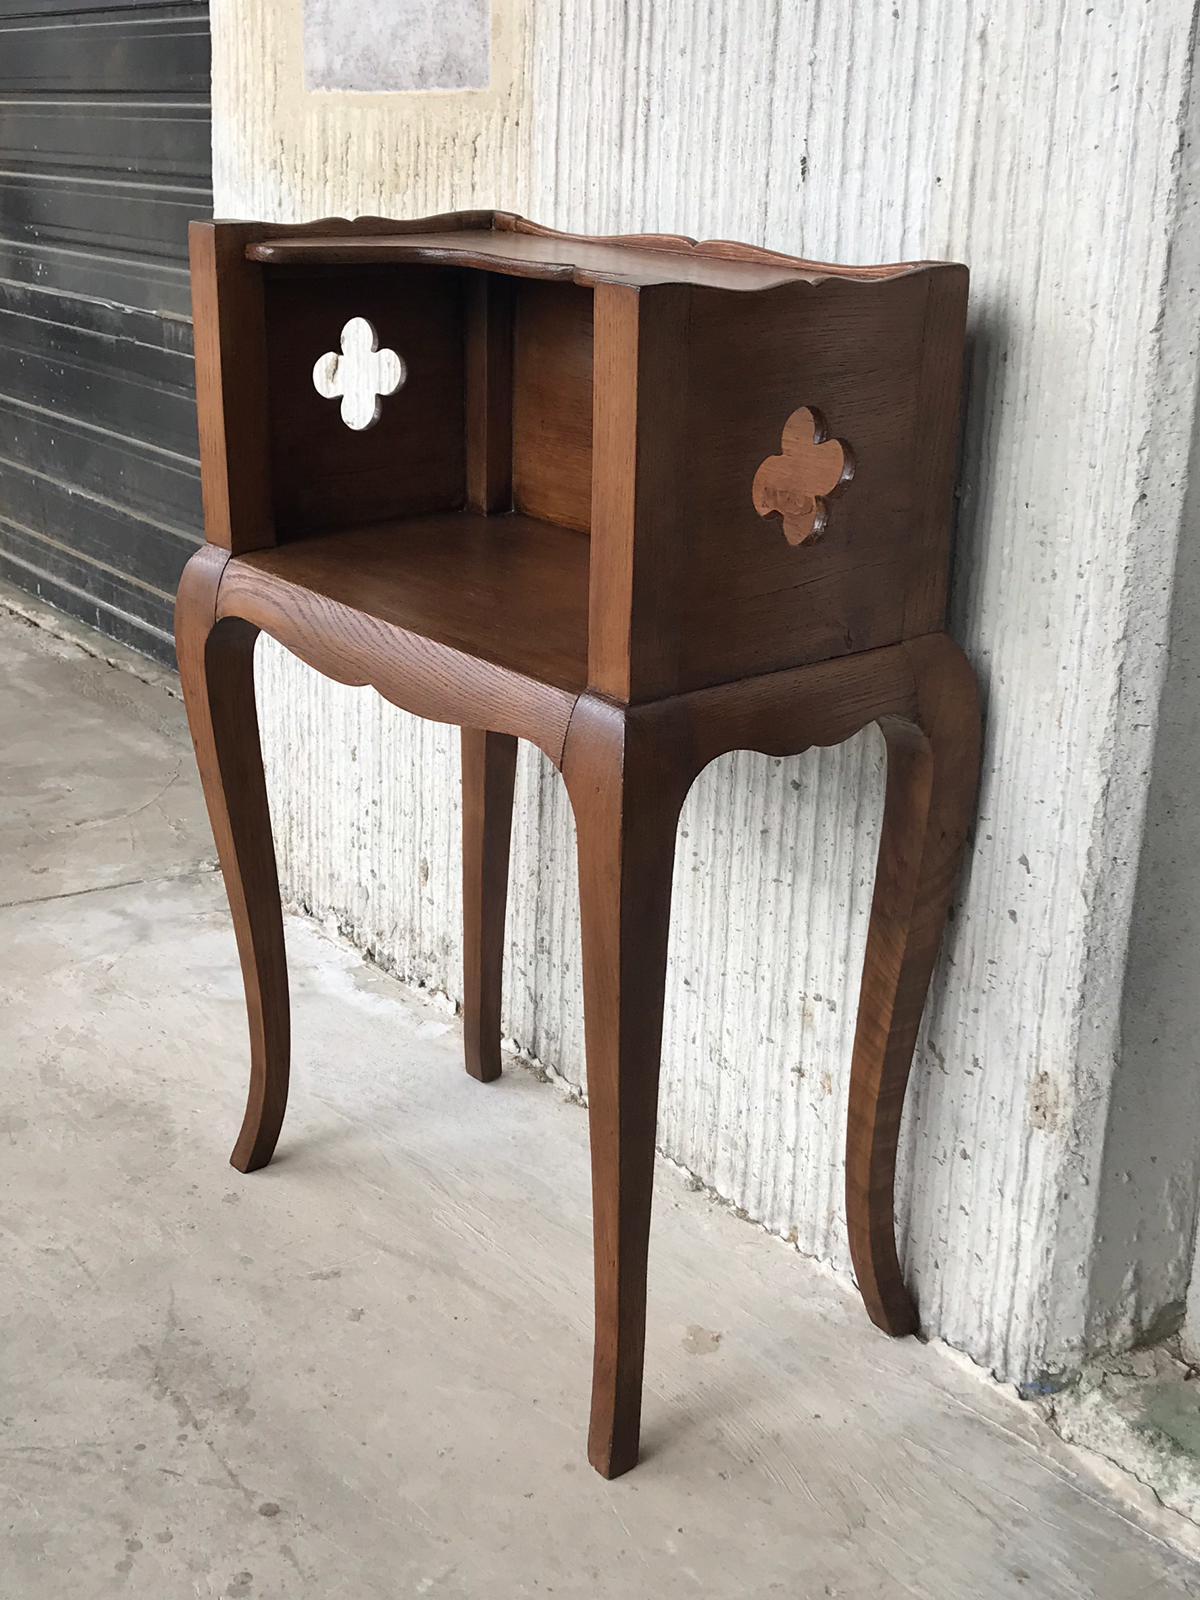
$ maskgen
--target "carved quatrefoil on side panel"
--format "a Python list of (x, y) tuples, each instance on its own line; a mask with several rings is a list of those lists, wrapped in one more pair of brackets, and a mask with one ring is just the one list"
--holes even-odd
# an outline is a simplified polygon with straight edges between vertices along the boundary
[(794, 546), (819, 537), (827, 524), (827, 499), (839, 491), (854, 475), (854, 459), (846, 442), (830, 438), (822, 415), (811, 407), (801, 407), (790, 416), (782, 431), (782, 453), (768, 457), (758, 467), (753, 484), (753, 504), (761, 517), (778, 516), (782, 521), (784, 536)]
[(367, 319), (355, 316), (345, 324), (340, 338), (341, 352), (327, 352), (320, 357), (313, 368), (313, 384), (318, 393), (328, 399), (341, 398), (341, 418), (346, 426), (357, 431), (368, 429), (379, 420), (383, 398), (395, 393), (405, 381), (406, 367), (402, 357), (389, 348), (377, 348), (377, 331)]

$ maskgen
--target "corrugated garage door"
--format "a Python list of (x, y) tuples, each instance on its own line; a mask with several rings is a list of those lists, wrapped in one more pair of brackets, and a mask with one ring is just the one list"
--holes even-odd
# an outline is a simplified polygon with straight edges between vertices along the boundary
[(201, 533), (186, 247), (186, 222), (211, 213), (208, 5), (204, 4), (57, 5), (48, 0), (0, 0), (0, 575), (152, 656), (173, 661), (170, 613), (179, 572)]

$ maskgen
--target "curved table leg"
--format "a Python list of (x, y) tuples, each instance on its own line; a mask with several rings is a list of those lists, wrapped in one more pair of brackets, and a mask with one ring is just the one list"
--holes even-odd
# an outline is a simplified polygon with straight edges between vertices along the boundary
[(183, 574), (176, 607), (176, 644), (188, 718), (235, 929), (247, 1004), (251, 1049), (250, 1087), (243, 1124), (230, 1159), (234, 1167), (246, 1173), (268, 1164), (273, 1154), (286, 1107), (289, 1075), (290, 1031), (287, 972), (279, 891), (254, 697), (253, 650), (259, 629), (237, 618), (216, 619), (217, 592), (228, 554), (208, 545), (192, 558)]
[(461, 731), (463, 844), (464, 998), (463, 1006), (465, 1063), (468, 1074), (484, 1083), (501, 1076), (500, 1044), (503, 953), (517, 740), (513, 736), (464, 727)]
[(888, 790), (852, 1068), (847, 1153), (847, 1210), (853, 1262), (868, 1313), (887, 1332), (900, 1335), (916, 1328), (915, 1309), (901, 1278), (895, 1241), (894, 1176), (901, 1111), (919, 1023), (973, 806), (979, 768), (979, 713), (973, 671), (949, 636), (937, 636), (628, 709), (584, 694), (569, 727), (562, 766), (576, 816), (581, 896), (596, 1285), (596, 1329), (589, 1459), (602, 1475), (615, 1478), (637, 1462), (645, 1330), (646, 1278), (664, 993), (676, 824), (687, 788), (707, 762), (736, 747), (787, 756), (815, 745), (837, 744), (875, 720), (884, 730), (889, 752)]
[(902, 1278), (896, 1245), (894, 1215), (895, 1165), (904, 1097), (921, 1017), (974, 804), (979, 773), (980, 721), (974, 675), (959, 648), (946, 636), (933, 636), (905, 645), (913, 676), (914, 715), (880, 717), (889, 752), (885, 809), (860, 998), (851, 1076), (846, 1157), (846, 1203), (852, 1260), (867, 1312), (875, 1324), (891, 1335), (911, 1334), (918, 1326), (915, 1306)]
[(595, 1267), (595, 1340), (588, 1460), (603, 1477), (613, 1478), (631, 1469), (638, 1460), (645, 1329), (647, 1266), (654, 1164), (659, 1068), (676, 827), (686, 786), (637, 713), (585, 695), (579, 702), (567, 736), (563, 770), (576, 818), (580, 887)]

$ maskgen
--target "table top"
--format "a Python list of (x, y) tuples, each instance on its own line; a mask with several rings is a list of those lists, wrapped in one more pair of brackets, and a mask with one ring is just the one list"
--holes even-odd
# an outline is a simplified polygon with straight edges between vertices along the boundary
[(815, 284), (830, 280), (869, 282), (944, 269), (954, 264), (942, 262), (913, 262), (879, 266), (841, 266), (809, 261), (748, 245), (722, 241), (699, 242), (679, 235), (642, 235), (613, 238), (590, 238), (548, 230), (508, 213), (462, 213), (400, 224), (377, 218), (340, 219), (272, 233), (247, 245), (246, 258), (269, 266), (334, 266), (417, 263), (471, 267), (519, 277), (567, 281), (587, 286), (608, 282), (640, 287), (658, 284), (686, 284), (732, 291), (759, 291), (797, 282)]

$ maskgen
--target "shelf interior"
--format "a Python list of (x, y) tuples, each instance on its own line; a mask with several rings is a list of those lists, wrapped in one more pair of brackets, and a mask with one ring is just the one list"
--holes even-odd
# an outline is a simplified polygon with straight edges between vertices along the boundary
[(310, 590), (353, 610), (559, 688), (575, 693), (586, 687), (589, 541), (583, 533), (515, 513), (489, 516), (457, 511), (414, 516), (309, 536), (239, 557), (240, 564)]

